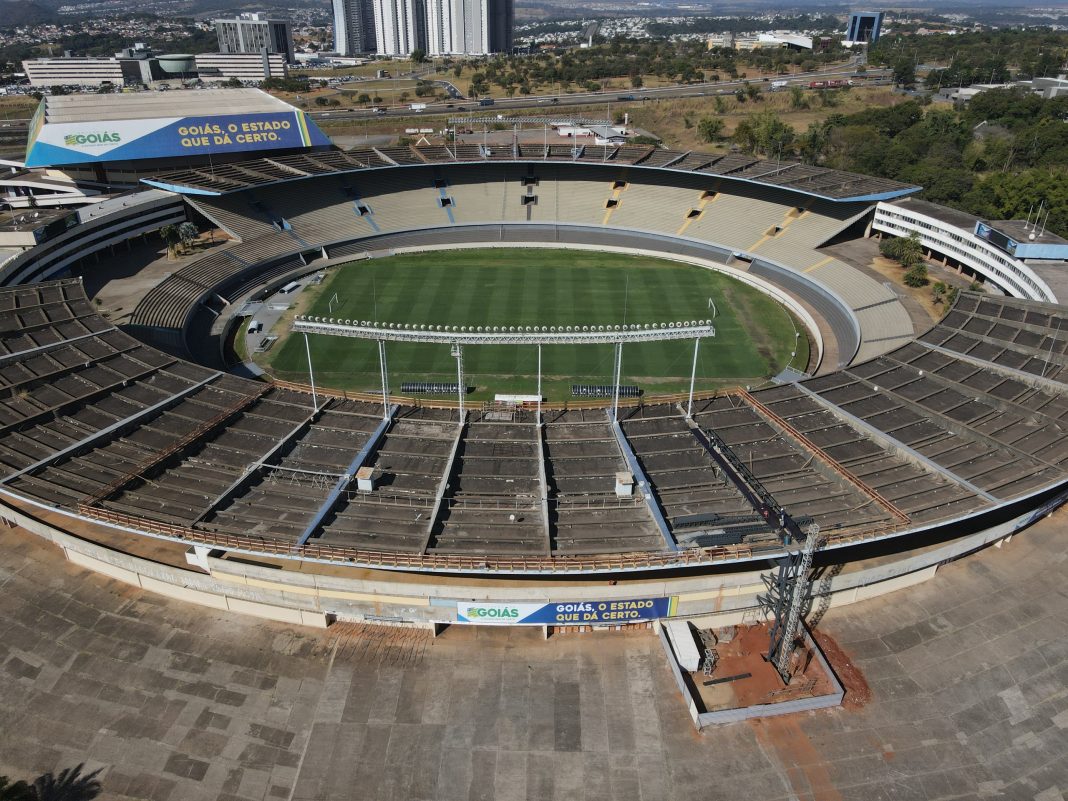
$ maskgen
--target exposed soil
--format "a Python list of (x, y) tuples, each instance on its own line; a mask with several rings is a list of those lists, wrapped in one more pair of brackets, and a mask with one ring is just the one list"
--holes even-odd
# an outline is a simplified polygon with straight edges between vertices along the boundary
[(808, 654), (803, 654), (789, 686), (785, 685), (775, 669), (765, 658), (769, 643), (769, 632), (766, 623), (750, 626), (738, 626), (732, 642), (717, 644), (718, 661), (712, 679), (751, 674), (747, 677), (720, 684), (704, 685), (709, 678), (699, 671), (691, 674), (690, 679), (706, 711), (711, 711), (787, 701), (798, 698), (824, 695), (833, 691), (829, 677), (820, 669), (819, 663)]
[(866, 705), (871, 699), (872, 695), (871, 690), (863, 674), (846, 652), (840, 647), (834, 639), (824, 632), (816, 631), (814, 636), (825, 657), (845, 689), (845, 695), (842, 705), (844, 709), (855, 710)]

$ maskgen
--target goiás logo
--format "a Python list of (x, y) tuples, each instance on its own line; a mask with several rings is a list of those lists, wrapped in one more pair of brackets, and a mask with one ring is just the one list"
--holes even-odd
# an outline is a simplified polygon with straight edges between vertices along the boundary
[(471, 619), (516, 620), (520, 617), (520, 610), (513, 606), (505, 606), (468, 607), (466, 611), (466, 618)]
[(69, 147), (97, 147), (117, 144), (122, 141), (119, 133), (115, 132), (104, 131), (102, 132), (78, 133), (64, 135), (64, 144)]

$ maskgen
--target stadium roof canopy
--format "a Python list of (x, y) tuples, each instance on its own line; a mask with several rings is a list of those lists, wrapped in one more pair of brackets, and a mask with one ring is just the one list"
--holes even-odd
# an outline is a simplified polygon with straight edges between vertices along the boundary
[(203, 168), (160, 173), (142, 181), (152, 186), (184, 194), (220, 195), (265, 185), (331, 173), (346, 173), (376, 168), (433, 164), (493, 162), (497, 163), (542, 161), (616, 165), (638, 168), (654, 168), (776, 187), (838, 202), (868, 202), (898, 198), (919, 191), (920, 187), (889, 180), (792, 162), (764, 160), (738, 154), (713, 154), (694, 151), (670, 151), (646, 145), (561, 145), (533, 146), (521, 144), (497, 148), (462, 143), (451, 148), (439, 145), (360, 148), (345, 152), (335, 151), (262, 158)]
[(44, 96), (31, 124), (25, 165), (32, 167), (54, 166), (239, 153), (255, 153), (263, 150), (326, 147), (331, 142), (301, 110), (258, 89), (210, 89), (163, 92)]

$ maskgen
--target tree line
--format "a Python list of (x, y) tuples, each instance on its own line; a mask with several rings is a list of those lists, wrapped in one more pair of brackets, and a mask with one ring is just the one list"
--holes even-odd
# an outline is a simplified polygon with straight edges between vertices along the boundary
[[(922, 198), (991, 219), (1024, 218), (1041, 201), (1050, 212), (1048, 228), (1068, 237), (1068, 97), (1047, 99), (1018, 88), (987, 91), (976, 96), (966, 109), (938, 108), (915, 98), (887, 108), (873, 108), (847, 115), (833, 114), (800, 133), (769, 109), (751, 114), (738, 125), (731, 139), (741, 151), (765, 157), (798, 159), (806, 163), (877, 176), (922, 186)], [(709, 142), (719, 138), (723, 127), (707, 122)]]

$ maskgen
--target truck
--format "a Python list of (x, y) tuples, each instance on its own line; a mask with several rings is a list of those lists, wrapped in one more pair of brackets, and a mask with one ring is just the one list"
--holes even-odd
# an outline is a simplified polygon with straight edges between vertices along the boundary
[(840, 88), (852, 85), (852, 81), (837, 79), (831, 79), (833, 80), (817, 81), (810, 82), (808, 88), (813, 89)]
[(771, 83), (771, 89), (776, 90), (783, 89), (787, 87), (788, 83), (786, 80), (778, 80)]
[(484, 98), (479, 101), (479, 106), (492, 106), (495, 102), (493, 98)]
[(418, 112), (424, 111), (427, 107), (427, 103), (411, 103), (410, 106), (410, 110)]

